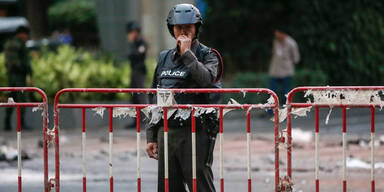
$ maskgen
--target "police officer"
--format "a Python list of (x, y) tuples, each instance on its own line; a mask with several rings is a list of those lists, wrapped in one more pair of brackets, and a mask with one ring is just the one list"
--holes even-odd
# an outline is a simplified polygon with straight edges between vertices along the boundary
[[(32, 77), (32, 70), (30, 65), (30, 61), (28, 56), (28, 52), (25, 44), (28, 39), (29, 35), (29, 28), (25, 27), (20, 27), (16, 31), (14, 36), (5, 43), (4, 47), (6, 70), (7, 68), (8, 83), (10, 87), (25, 87), (27, 84), (27, 76)], [(11, 131), (11, 119), (13, 108), (7, 108), (5, 118), (5, 131)], [(17, 102), (21, 102), (25, 101), (25, 97), (23, 93), (12, 92), (8, 95), (11, 97)], [(24, 108), (21, 108), (21, 127), (24, 129), (31, 129), (24, 126)]]
[[(127, 34), (127, 38), (129, 42), (129, 49), (128, 58), (130, 62), (131, 66), (131, 88), (144, 88), (144, 84), (147, 70), (145, 65), (145, 61), (147, 50), (147, 44), (141, 37), (141, 29), (139, 25), (135, 22), (129, 22), (126, 27)], [(137, 104), (143, 104), (147, 102), (145, 96), (134, 94), (132, 97), (132, 103)]]
[[(159, 57), (152, 84), (152, 88), (208, 88), (213, 87), (217, 76), (219, 60), (216, 54), (209, 48), (205, 46), (198, 41), (198, 35), (203, 22), (199, 10), (191, 4), (178, 4), (171, 9), (168, 16), (167, 23), (170, 34), (176, 39), (176, 45), (173, 49), (162, 51)], [(186, 120), (178, 119), (171, 117), (168, 121), (169, 180), (169, 192), (181, 192), (185, 191), (185, 183), (192, 192), (192, 170), (191, 127), (191, 119)], [(196, 118), (196, 148), (197, 154), (196, 158), (197, 172), (197, 190), (200, 192), (214, 192), (213, 175), (211, 168), (213, 148), (210, 147), (210, 125), (213, 121), (207, 116)], [(164, 191), (164, 132), (162, 127), (163, 123), (161, 122), (156, 124), (149, 124), (146, 131), (147, 137), (147, 152), (150, 158), (158, 159), (158, 192)], [(209, 96), (202, 94), (175, 94), (175, 101), (179, 104), (201, 104), (210, 103)]]

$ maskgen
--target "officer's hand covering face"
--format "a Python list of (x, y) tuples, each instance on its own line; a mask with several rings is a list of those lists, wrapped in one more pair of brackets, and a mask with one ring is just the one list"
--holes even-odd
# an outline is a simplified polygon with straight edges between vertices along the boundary
[(173, 29), (177, 44), (177, 46), (180, 52), (180, 54), (184, 54), (186, 51), (190, 49), (193, 37), (195, 37), (196, 32), (196, 28), (194, 24), (184, 24), (182, 25), (174, 25)]

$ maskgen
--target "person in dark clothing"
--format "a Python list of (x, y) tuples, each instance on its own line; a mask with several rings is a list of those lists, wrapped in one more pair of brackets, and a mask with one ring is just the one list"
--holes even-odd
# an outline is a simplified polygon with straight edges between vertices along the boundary
[[(141, 38), (141, 28), (137, 23), (132, 21), (126, 25), (127, 37), (129, 44), (129, 51), (127, 56), (130, 62), (131, 66), (131, 83), (130, 88), (144, 88), (144, 85), (146, 77), (147, 70), (145, 64), (145, 60), (148, 47), (147, 43)], [(147, 103), (147, 99), (146, 95), (132, 94), (132, 104), (143, 104)], [(136, 127), (136, 119), (132, 123), (127, 125), (126, 128)]]
[[(166, 89), (177, 88), (209, 88), (214, 87), (216, 77), (218, 73), (219, 58), (215, 52), (198, 41), (199, 30), (202, 23), (202, 18), (198, 9), (190, 4), (178, 4), (172, 8), (167, 19), (168, 28), (170, 33), (176, 40), (176, 45), (173, 49), (162, 51), (159, 57), (152, 84), (152, 88), (162, 88)], [(192, 192), (192, 156), (191, 119), (184, 120), (171, 117), (168, 121), (168, 136), (169, 192), (181, 192), (186, 191), (185, 183)], [(196, 118), (196, 159), (197, 191), (202, 192), (215, 192), (215, 188), (213, 183), (212, 162), (213, 149), (210, 145), (210, 129), (212, 124), (216, 119), (206, 116), (201, 116)], [(158, 192), (165, 191), (164, 180), (165, 176), (164, 163), (164, 132), (162, 120), (158, 123), (154, 124), (148, 124), (146, 131), (147, 141), (147, 146), (146, 150), (150, 158), (158, 159)], [(175, 94), (174, 98), (177, 104), (201, 104), (210, 103), (209, 95), (204, 94)]]
[[(7, 41), (4, 46), (5, 62), (7, 73), (8, 79), (8, 83), (9, 87), (25, 87), (27, 84), (27, 76), (32, 77), (32, 71), (28, 55), (28, 51), (25, 44), (28, 39), (29, 35), (29, 29), (25, 27), (21, 27), (15, 32), (15, 36)], [(6, 109), (5, 122), (5, 130), (8, 131), (12, 130), (11, 123), (11, 119), (14, 108), (11, 107)], [(8, 97), (12, 98), (16, 102), (25, 102), (25, 97), (24, 93), (15, 92), (11, 92)], [(21, 127), (24, 129), (31, 129), (25, 126), (24, 115), (25, 109), (21, 107)]]
[[(127, 25), (127, 38), (129, 42), (129, 49), (128, 58), (130, 62), (131, 66), (131, 88), (144, 88), (144, 84), (147, 70), (145, 64), (145, 60), (148, 46), (146, 42), (141, 38), (141, 30), (139, 26), (136, 22), (129, 22)], [(141, 95), (134, 94), (132, 98), (132, 103), (137, 104), (142, 104), (146, 103), (146, 98)]]

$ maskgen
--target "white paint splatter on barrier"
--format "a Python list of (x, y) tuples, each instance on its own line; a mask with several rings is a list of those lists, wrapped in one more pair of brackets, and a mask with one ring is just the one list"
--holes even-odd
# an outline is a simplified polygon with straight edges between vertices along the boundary
[[(242, 107), (241, 104), (240, 105), (237, 101), (232, 98), (230, 98), (229, 102), (226, 104), (230, 107)], [(235, 110), (235, 108), (224, 108), (223, 111), (223, 116), (227, 113), (231, 111)]]
[(91, 110), (96, 112), (95, 113), (101, 117), (102, 118), (103, 118), (104, 112), (106, 108), (100, 107), (96, 107), (98, 108), (94, 108)]
[(181, 118), (181, 119), (186, 120), (189, 118), (191, 113), (191, 109), (179, 109), (176, 114), (174, 118), (174, 119)]
[(363, 105), (370, 104), (379, 105), (382, 107), (384, 106), (384, 102), (381, 98), (379, 93), (383, 91), (379, 90), (358, 90), (347, 89), (343, 90), (324, 90), (319, 91), (315, 90), (310, 90), (306, 91), (304, 97), (308, 98), (309, 96), (313, 96), (313, 101), (308, 101), (313, 104), (334, 105), (338, 104), (351, 105)]
[(11, 97), (8, 98), (8, 103), (15, 103), (14, 99)]
[(207, 108), (199, 107), (195, 107), (195, 111), (194, 116), (197, 117), (198, 117), (204, 114), (216, 113), (216, 109), (214, 108)]
[(136, 108), (114, 108), (113, 111), (113, 117), (115, 118), (117, 117), (122, 118), (126, 118), (128, 116), (134, 118), (136, 117)]
[(141, 110), (144, 114), (150, 121), (149, 123), (151, 124), (155, 124), (159, 122), (163, 117), (163, 111), (162, 107), (157, 106), (153, 105), (146, 107)]
[(325, 124), (328, 125), (329, 119), (332, 112), (332, 108), (333, 110), (332, 106), (329, 110), (329, 111), (326, 117)]
[[(304, 108), (292, 108), (291, 113), (294, 117), (295, 118), (299, 117), (303, 117), (307, 116), (307, 113), (310, 112), (310, 111), (312, 107), (308, 107)], [(288, 111), (286, 106), (282, 107), (284, 108), (279, 109), (279, 123), (280, 123), (284, 122), (287, 117), (287, 111)], [(274, 121), (274, 117), (273, 117), (269, 120)]]
[(167, 119), (168, 119), (179, 109), (173, 109), (175, 108), (171, 109), (168, 109), (167, 112)]

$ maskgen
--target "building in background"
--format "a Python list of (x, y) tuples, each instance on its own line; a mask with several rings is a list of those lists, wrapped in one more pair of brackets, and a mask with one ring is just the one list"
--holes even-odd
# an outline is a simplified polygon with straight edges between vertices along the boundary
[(97, 0), (96, 2), (97, 19), (99, 30), (99, 34), (102, 48), (106, 51), (116, 53), (118, 57), (123, 58), (127, 51), (128, 45), (126, 40), (125, 27), (127, 22), (133, 20), (138, 22), (142, 27), (142, 34), (144, 38), (149, 44), (149, 51), (148, 53), (150, 57), (157, 57), (157, 56), (161, 50), (171, 48), (175, 45), (175, 41), (170, 37), (166, 24), (166, 20), (168, 12), (173, 5), (180, 3), (190, 3), (195, 4), (195, 0), (114, 0)]

